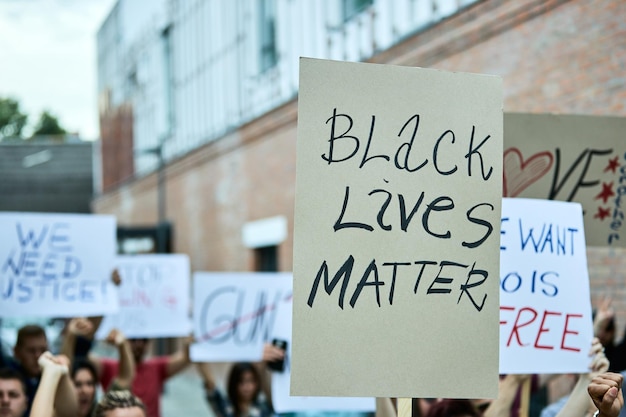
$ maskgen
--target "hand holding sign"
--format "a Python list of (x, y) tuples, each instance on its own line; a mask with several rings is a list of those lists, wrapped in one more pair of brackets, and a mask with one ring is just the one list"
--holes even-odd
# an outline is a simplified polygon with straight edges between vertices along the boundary
[(98, 333), (98, 338), (103, 338), (111, 328), (118, 328), (131, 338), (186, 336), (190, 331), (189, 308), (189, 260), (187, 256), (182, 254), (168, 254), (166, 255), (151, 255), (117, 256), (116, 261), (116, 268), (113, 273), (112, 280), (117, 283), (120, 302), (120, 310), (117, 314), (106, 316)]
[(93, 336), (94, 328), (93, 323), (89, 319), (80, 317), (82, 318), (72, 318), (68, 324), (68, 330), (72, 335), (77, 336), (85, 337), (89, 338)]

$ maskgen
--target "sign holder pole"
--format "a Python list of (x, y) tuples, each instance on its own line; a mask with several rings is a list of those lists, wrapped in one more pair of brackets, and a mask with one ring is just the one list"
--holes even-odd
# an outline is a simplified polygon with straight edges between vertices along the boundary
[(531, 382), (532, 378), (526, 378), (522, 384), (521, 389), (521, 393), (519, 413), (519, 417), (529, 417), (529, 404), (530, 400)]
[(398, 398), (398, 417), (411, 417), (412, 415), (412, 398)]

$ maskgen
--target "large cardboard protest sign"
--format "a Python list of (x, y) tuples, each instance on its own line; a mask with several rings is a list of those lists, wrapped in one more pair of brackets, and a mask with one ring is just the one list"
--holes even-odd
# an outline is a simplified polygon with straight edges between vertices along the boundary
[(626, 143), (623, 138), (626, 127), (626, 118), (597, 116), (537, 114), (513, 114), (505, 114), (504, 161), (504, 196), (546, 199), (579, 202), (583, 207), (586, 241), (589, 246), (611, 246), (626, 247), (626, 226), (624, 222), (624, 204), (620, 201), (626, 194)]
[(500, 372), (505, 373), (581, 373), (588, 372), (590, 361), (588, 354), (593, 336), (589, 282), (587, 268), (585, 240), (581, 204), (542, 200), (504, 198), (502, 206), (501, 250), (501, 288)]
[(188, 256), (183, 254), (160, 254), (156, 255), (117, 256), (115, 264), (122, 280), (118, 290), (120, 307), (117, 313), (105, 317), (96, 336), (103, 339), (112, 328), (118, 328), (129, 338), (144, 338), (188, 336), (191, 332), (190, 309), (190, 269)]
[(502, 182), (502, 82), (496, 77), (395, 66), (302, 59), (300, 69), (294, 250), (294, 308), (291, 395), (322, 396), (439, 397), (496, 397), (498, 381), (499, 231)]
[(0, 212), (0, 230), (2, 234), (0, 241), (0, 317), (17, 316), (35, 316), (64, 317), (105, 314), (116, 311), (118, 306), (117, 297), (111, 279), (116, 249), (116, 224), (114, 216), (24, 213)]
[(196, 343), (191, 346), (190, 354), (193, 361), (261, 361), (264, 343), (270, 342), (278, 315), (290, 314), (289, 308), (292, 296), (292, 275), (288, 273), (262, 273), (196, 272), (193, 276), (193, 332)]

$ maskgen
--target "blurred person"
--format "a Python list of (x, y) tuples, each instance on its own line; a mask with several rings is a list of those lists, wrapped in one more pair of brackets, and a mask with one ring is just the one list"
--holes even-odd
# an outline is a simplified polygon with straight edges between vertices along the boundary
[(146, 408), (140, 399), (129, 391), (127, 390), (113, 390), (106, 393), (98, 403), (94, 411), (93, 417), (147, 417)]
[(615, 342), (616, 332), (616, 328), (615, 313), (612, 307), (612, 299), (609, 297), (604, 297), (601, 301), (598, 307), (594, 312), (593, 319), (593, 324), (594, 334), (600, 341), (604, 347), (606, 356), (610, 362), (609, 371), (614, 372), (619, 372), (626, 369), (626, 330), (621, 342)]
[[(167, 379), (182, 371), (185, 367), (191, 363), (189, 356), (189, 341), (184, 339), (182, 348), (171, 355), (146, 358), (150, 341), (146, 338), (139, 339), (129, 339), (130, 346), (135, 366), (135, 375), (131, 384), (131, 392), (139, 397), (145, 405), (147, 417), (160, 417), (160, 397)], [(94, 364), (99, 373), (100, 382), (104, 390), (108, 390), (111, 383), (120, 373), (120, 362), (116, 360), (95, 357), (89, 354), (90, 359)]]
[(97, 383), (98, 379), (97, 372), (94, 366), (90, 361), (83, 359), (77, 361), (72, 368), (71, 376), (76, 393), (78, 404), (78, 417), (87, 417), (91, 416), (96, 404), (96, 399)]
[(594, 337), (589, 355), (593, 358), (592, 359), (589, 367), (590, 373), (579, 374), (577, 381), (570, 394), (566, 396), (566, 401), (561, 400), (547, 407), (542, 413), (541, 417), (564, 417), (568, 416), (577, 417), (581, 417), (593, 414), (594, 409), (587, 393), (587, 388), (592, 379), (596, 376), (607, 371), (609, 367), (609, 363), (604, 353), (604, 349), (599, 339)]
[[(263, 372), (265, 372), (264, 362), (254, 364), (247, 362), (239, 362), (232, 365), (226, 383), (227, 391), (225, 396), (217, 387), (209, 363), (205, 362), (196, 364), (203, 380), (207, 400), (216, 417), (270, 417), (273, 413), (270, 400), (269, 383), (264, 383)], [(264, 348), (263, 361), (272, 361), (284, 358), (284, 351), (266, 343)]]
[[(75, 364), (72, 370), (72, 379), (76, 392), (78, 403), (78, 417), (88, 417), (92, 415), (95, 407), (96, 389), (98, 378), (97, 370), (93, 363), (87, 359), (79, 359)], [(119, 366), (119, 372), (109, 387), (109, 390), (117, 390), (130, 389), (135, 375), (135, 366), (130, 344), (121, 331), (113, 328), (104, 341), (118, 348), (118, 355), (120, 359)], [(77, 322), (81, 319), (75, 319)], [(73, 327), (71, 323), (69, 327)]]
[(21, 373), (25, 383), (25, 390), (28, 400), (28, 410), (26, 415), (28, 415), (33, 400), (41, 377), (41, 369), (38, 363), (39, 356), (48, 350), (48, 343), (45, 331), (40, 325), (29, 324), (22, 327), (18, 330), (16, 343), (13, 349), (13, 357), (6, 357), (3, 359), (5, 367), (13, 369)]
[(480, 414), (474, 405), (470, 400), (456, 399), (443, 399), (443, 400), (433, 403), (430, 407), (426, 417), (480, 417)]
[[(116, 371), (102, 388), (106, 390), (116, 390), (131, 389), (136, 375), (135, 353), (131, 343), (119, 329), (112, 329), (103, 341), (117, 348), (119, 361), (115, 361)], [(83, 359), (78, 360), (72, 372), (72, 377), (78, 398), (79, 406), (79, 417), (90, 416), (95, 405), (96, 382), (102, 377), (102, 364), (98, 358), (94, 359), (91, 358), (87, 360)], [(71, 355), (74, 350), (74, 342), (80, 336), (94, 334), (91, 322), (85, 318), (74, 318), (68, 323), (66, 338), (63, 345), (63, 352), (67, 352)]]
[(530, 379), (532, 375), (524, 374), (509, 374), (505, 376), (501, 376), (498, 391), (498, 397), (489, 404), (483, 414), (484, 417), (510, 417), (512, 413), (517, 395), (521, 387), (525, 381)]
[[(378, 397), (376, 400), (376, 406), (375, 417), (397, 417), (397, 408), (398, 398), (382, 398)], [(431, 398), (411, 398), (411, 417), (425, 417), (429, 410), (431, 405), (438, 400)], [(366, 415), (371, 413), (362, 413)]]
[(0, 415), (3, 417), (26, 417), (29, 404), (26, 392), (26, 384), (21, 373), (17, 370), (5, 367), (0, 369)]

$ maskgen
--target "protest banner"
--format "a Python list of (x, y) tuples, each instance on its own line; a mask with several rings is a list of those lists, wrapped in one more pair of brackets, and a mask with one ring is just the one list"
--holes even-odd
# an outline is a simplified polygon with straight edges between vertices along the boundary
[(277, 316), (273, 331), (272, 339), (277, 339), (287, 343), (287, 353), (285, 359), (283, 372), (272, 371), (271, 384), (272, 405), (276, 413), (301, 412), (341, 411), (354, 412), (374, 412), (376, 408), (375, 399), (366, 397), (312, 397), (290, 396), (291, 367), (292, 327), (292, 299), (283, 306), (284, 308)]
[(196, 342), (191, 346), (190, 353), (192, 360), (196, 362), (209, 361), (261, 361), (264, 343), (271, 341), (274, 325), (279, 315), (290, 313), (285, 308), (291, 305), (292, 291), (292, 275), (288, 273), (243, 272), (239, 273), (221, 272), (194, 272), (193, 277), (193, 331)]
[(191, 332), (190, 307), (190, 269), (188, 256), (183, 254), (153, 254), (141, 255), (117, 256), (115, 264), (122, 280), (118, 288), (119, 294), (119, 312), (105, 316), (100, 326), (96, 338), (104, 339), (111, 329), (115, 328), (122, 331), (128, 338), (148, 338), (189, 336)]
[(540, 114), (528, 114), (506, 113), (504, 117), (505, 134), (504, 139), (504, 197), (518, 197), (580, 202), (583, 208), (586, 241), (588, 246), (603, 246), (626, 247), (626, 232), (621, 198), (626, 195), (626, 143), (623, 139), (623, 133), (626, 129), (626, 117)]
[(516, 198), (504, 198), (502, 207), (501, 244), (500, 373), (542, 374), (547, 373), (584, 373), (589, 371), (590, 359), (588, 355), (593, 337), (589, 284), (582, 210), (580, 203)]
[(118, 306), (117, 298), (111, 278), (116, 250), (116, 224), (114, 216), (99, 215), (57, 214), (3, 212), (0, 216), (0, 229), (3, 237), (0, 241), (0, 317), (31, 316), (64, 317), (105, 314), (116, 311)]
[(299, 100), (294, 241), (294, 307), (291, 396), (495, 398), (498, 389), (499, 251), (499, 232), (502, 180), (502, 82), (498, 77), (383, 65), (301, 59)]

